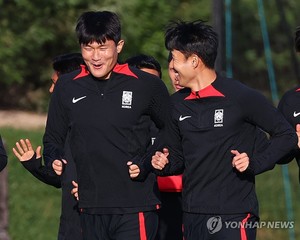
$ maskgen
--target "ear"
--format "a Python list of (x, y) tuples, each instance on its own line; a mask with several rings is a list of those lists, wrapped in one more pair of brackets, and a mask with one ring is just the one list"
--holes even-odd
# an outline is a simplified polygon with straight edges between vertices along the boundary
[(120, 40), (117, 45), (117, 52), (120, 53), (121, 52), (125, 42), (123, 41), (125, 40)]
[(194, 54), (191, 56), (192, 60), (192, 66), (195, 68), (197, 68), (200, 63), (201, 60), (200, 59), (197, 55)]

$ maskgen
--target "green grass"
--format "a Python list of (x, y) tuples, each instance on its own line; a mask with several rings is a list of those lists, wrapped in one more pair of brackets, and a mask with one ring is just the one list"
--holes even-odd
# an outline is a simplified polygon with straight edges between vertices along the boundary
[(7, 152), (9, 158), (8, 169), (9, 193), (9, 234), (12, 240), (52, 240), (57, 239), (58, 226), (59, 222), (61, 201), (60, 196), (61, 191), (51, 186), (46, 185), (35, 178), (24, 168), (16, 157), (12, 154), (12, 149), (20, 138), (28, 138), (31, 140), (34, 147), (42, 144), (43, 130), (28, 131), (3, 128), (0, 131), (2, 137), (5, 141)]
[[(272, 171), (266, 172), (262, 174), (257, 176), (256, 181), (256, 188), (259, 202), (260, 206), (260, 217), (262, 221), (288, 221), (288, 213), (286, 205), (285, 194), (285, 190), (283, 182), (282, 166), (276, 166)], [(298, 175), (299, 169), (297, 165), (296, 161), (294, 161), (288, 165), (291, 193), (292, 210), (294, 225), (294, 229), (288, 229), (262, 228), (258, 230), (258, 240), (264, 240), (279, 239), (286, 240), (290, 239), (290, 234), (295, 234), (295, 239), (299, 239), (300, 237), (300, 187), (298, 179)]]
[[(56, 239), (59, 221), (60, 211), (60, 190), (42, 183), (37, 180), (28, 172), (23, 167), (15, 157), (12, 152), (12, 148), (20, 138), (29, 138), (35, 147), (42, 144), (43, 129), (33, 131), (17, 130), (9, 128), (1, 128), (0, 132), (6, 143), (9, 160), (8, 169), (9, 191), (9, 233), (12, 240), (52, 240)], [(273, 170), (259, 175), (256, 179), (256, 185), (257, 193), (260, 205), (260, 216), (262, 221), (287, 221), (287, 212), (286, 207), (282, 173), (282, 167), (278, 166)], [(295, 224), (294, 232), (296, 233), (295, 239), (300, 239), (300, 186), (298, 180), (298, 166), (294, 160), (288, 167), (290, 175), (292, 195), (293, 212)], [(257, 240), (289, 240), (289, 229), (259, 228)]]

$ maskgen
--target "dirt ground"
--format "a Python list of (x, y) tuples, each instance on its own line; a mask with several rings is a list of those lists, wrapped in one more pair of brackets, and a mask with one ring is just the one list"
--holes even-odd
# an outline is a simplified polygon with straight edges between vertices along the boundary
[(45, 127), (47, 117), (46, 114), (39, 114), (31, 112), (18, 111), (14, 110), (13, 111), (9, 110), (9, 111), (0, 110), (0, 127), (11, 127), (19, 129), (36, 129)]

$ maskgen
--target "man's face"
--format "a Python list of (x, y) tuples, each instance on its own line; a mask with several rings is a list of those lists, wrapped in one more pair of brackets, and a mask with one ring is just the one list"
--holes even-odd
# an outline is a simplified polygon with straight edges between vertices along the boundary
[(92, 42), (86, 45), (81, 44), (81, 48), (82, 56), (88, 69), (93, 76), (97, 78), (104, 79), (108, 79), (110, 76), (112, 70), (117, 63), (118, 55), (121, 51), (124, 44), (124, 40), (120, 40), (117, 46), (113, 40), (107, 40), (104, 44), (100, 44), (96, 42)]
[(181, 89), (185, 88), (181, 86), (179, 84), (178, 78), (177, 80), (178, 72), (177, 74), (173, 67), (173, 62), (171, 61), (173, 61), (172, 59), (169, 63), (168, 70), (168, 72), (173, 88), (176, 92), (180, 90)]
[(169, 67), (171, 66), (175, 72), (175, 80), (176, 78), (178, 84), (183, 87), (189, 87), (189, 83), (194, 77), (195, 71), (194, 73), (194, 68), (192, 63), (192, 59), (191, 57), (187, 58), (181, 52), (177, 50), (173, 50), (172, 53), (172, 60)]
[(55, 85), (58, 79), (58, 75), (57, 71), (55, 71), (52, 73), (51, 80), (52, 82), (50, 88), (49, 87), (49, 91), (51, 94), (54, 90)]

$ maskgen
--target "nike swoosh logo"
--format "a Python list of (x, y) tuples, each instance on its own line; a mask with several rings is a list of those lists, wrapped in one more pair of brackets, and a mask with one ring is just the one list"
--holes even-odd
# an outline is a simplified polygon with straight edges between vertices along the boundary
[(300, 112), (297, 113), (295, 110), (293, 116), (296, 117), (300, 115)]
[(184, 116), (183, 118), (182, 114), (179, 118), (179, 121), (182, 121), (188, 118), (191, 118), (191, 116)]
[(87, 97), (85, 96), (77, 98), (73, 97), (72, 102), (72, 103), (76, 103), (81, 100)]

